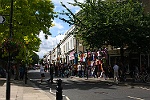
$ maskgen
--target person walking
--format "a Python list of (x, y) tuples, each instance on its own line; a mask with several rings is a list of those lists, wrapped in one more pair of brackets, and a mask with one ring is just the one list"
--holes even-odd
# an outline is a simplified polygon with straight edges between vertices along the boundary
[(51, 64), (50, 67), (50, 82), (53, 83), (53, 76), (55, 64)]
[(25, 72), (25, 71), (24, 67), (25, 68), (22, 64), (19, 68), (19, 76), (20, 80), (23, 80)]
[(101, 73), (100, 78), (104, 78), (106, 80), (107, 79), (105, 73), (104, 67), (105, 67), (103, 63), (101, 66)]
[(42, 84), (44, 77), (45, 79), (45, 71), (43, 65), (43, 63), (40, 67), (41, 78), (41, 82)]
[(108, 65), (108, 78), (113, 78), (113, 70), (111, 66), (112, 65)]
[(78, 72), (78, 76), (81, 77), (82, 76), (81, 65), (79, 62), (77, 67), (79, 68), (77, 68)]
[(118, 80), (119, 76), (118, 75), (119, 67), (117, 63), (116, 63), (113, 68), (114, 72), (114, 82), (118, 84)]
[(95, 63), (95, 67), (94, 74), (95, 72), (94, 77), (96, 76), (98, 79), (98, 70), (99, 62), (98, 58), (96, 58)]
[(55, 65), (54, 64), (50, 64), (50, 78), (46, 81), (51, 82), (51, 85), (53, 83), (53, 79), (54, 67)]

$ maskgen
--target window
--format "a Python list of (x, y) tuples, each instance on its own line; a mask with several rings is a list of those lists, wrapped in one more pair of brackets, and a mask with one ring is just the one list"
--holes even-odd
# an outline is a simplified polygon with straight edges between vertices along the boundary
[(73, 45), (72, 47), (73, 42), (72, 44), (72, 38), (70, 41), (70, 47), (72, 50)]

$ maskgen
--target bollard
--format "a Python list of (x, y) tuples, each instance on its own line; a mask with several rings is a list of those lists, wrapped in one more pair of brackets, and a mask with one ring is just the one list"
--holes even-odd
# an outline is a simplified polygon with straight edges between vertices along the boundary
[(62, 80), (60, 79), (57, 80), (56, 93), (56, 100), (63, 100), (62, 95), (62, 85), (61, 87)]

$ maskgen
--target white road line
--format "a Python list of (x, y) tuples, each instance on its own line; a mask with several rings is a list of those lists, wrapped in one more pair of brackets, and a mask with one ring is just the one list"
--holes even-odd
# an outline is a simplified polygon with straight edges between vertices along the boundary
[(55, 95), (57, 94), (53, 92), (52, 91), (51, 87), (49, 92)]
[(137, 100), (144, 100), (144, 99), (136, 97), (128, 96), (126, 97)]
[[(52, 91), (51, 87), (49, 92), (52, 94), (56, 95), (56, 93), (52, 92)], [(67, 99), (65, 100), (70, 100), (69, 97), (68, 97), (64, 95), (61, 95)]]
[(138, 87), (145, 90), (150, 90), (150, 89), (143, 87)]
[(66, 100), (71, 100), (67, 97), (66, 95)]

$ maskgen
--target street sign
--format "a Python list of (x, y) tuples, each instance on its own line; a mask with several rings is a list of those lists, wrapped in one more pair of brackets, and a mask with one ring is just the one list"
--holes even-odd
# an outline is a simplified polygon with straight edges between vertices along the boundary
[(4, 16), (0, 16), (0, 24), (4, 23), (5, 21), (5, 17)]

